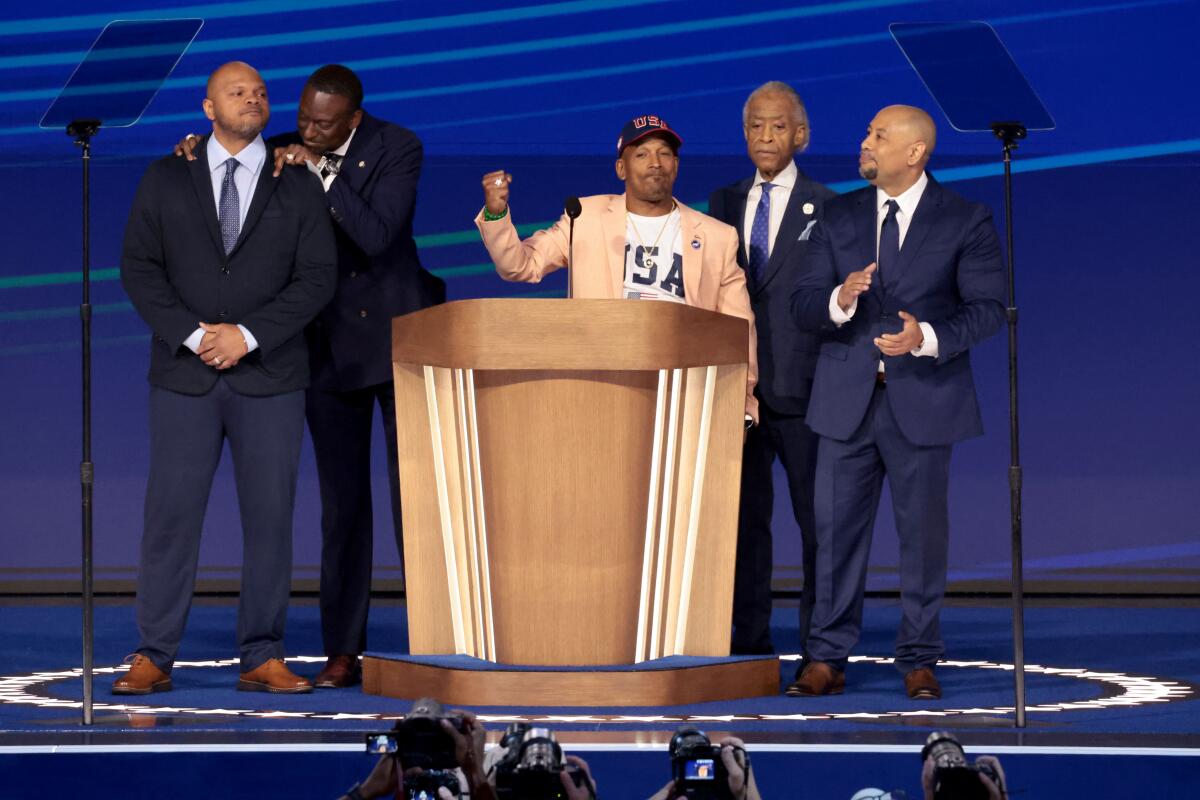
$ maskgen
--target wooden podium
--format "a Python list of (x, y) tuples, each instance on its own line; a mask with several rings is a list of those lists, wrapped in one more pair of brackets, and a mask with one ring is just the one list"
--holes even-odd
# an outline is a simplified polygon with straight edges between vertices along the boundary
[[(448, 703), (475, 705), (660, 705), (776, 693), (779, 683), (775, 659), (716, 659), (728, 656), (740, 477), (748, 329), (744, 320), (677, 304), (615, 300), (536, 300), (490, 299), (445, 304), (393, 319), (393, 349), (411, 660), (370, 655), (364, 659), (364, 692), (399, 697), (435, 696)], [(474, 656), (484, 668), (471, 669), (419, 656)]]

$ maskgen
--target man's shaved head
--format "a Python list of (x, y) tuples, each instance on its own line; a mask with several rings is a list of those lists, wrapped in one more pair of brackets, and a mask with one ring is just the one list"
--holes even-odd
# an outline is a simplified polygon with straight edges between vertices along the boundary
[(262, 79), (257, 70), (247, 63), (239, 61), (231, 61), (220, 66), (210, 74), (206, 87), (206, 96), (211, 99), (219, 86), (223, 83), (232, 79), (252, 80), (258, 83), (263, 83)]
[(213, 123), (214, 136), (232, 155), (260, 134), (269, 120), (270, 108), (265, 84), (257, 70), (244, 62), (237, 61), (224, 64), (213, 71), (208, 80), (205, 98), (202, 105), (206, 115)]
[(925, 143), (924, 161), (927, 162), (934, 150), (936, 143), (936, 126), (931, 116), (921, 108), (907, 105), (891, 105), (882, 110), (880, 114), (888, 113), (891, 119), (890, 124), (893, 130), (899, 128), (903, 129), (911, 136), (911, 140), (915, 142), (919, 141)]
[(868, 126), (867, 134), (860, 147), (859, 173), (870, 182), (894, 197), (917, 181), (923, 172), (936, 144), (936, 126), (929, 114), (922, 109), (906, 105), (892, 105), (880, 110)]

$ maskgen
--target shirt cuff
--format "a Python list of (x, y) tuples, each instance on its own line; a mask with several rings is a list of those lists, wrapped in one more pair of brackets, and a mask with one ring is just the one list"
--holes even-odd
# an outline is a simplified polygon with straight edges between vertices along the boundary
[(184, 342), (183, 345), (193, 352), (198, 354), (198, 349), (202, 341), (205, 332), (203, 328), (198, 327)]
[(930, 357), (937, 358), (939, 354), (938, 341), (932, 325), (927, 322), (920, 322), (919, 326), (922, 331), (924, 340), (920, 347), (911, 351), (911, 355), (918, 357)]
[(837, 301), (841, 286), (841, 284), (833, 290), (830, 297), (829, 306), (829, 313), (831, 321), (836, 325), (840, 327), (850, 321), (857, 309), (857, 296), (848, 309), (843, 311)]
[(243, 336), (243, 337), (247, 346), (247, 355), (259, 347), (257, 341), (247, 328), (240, 324), (236, 325)]

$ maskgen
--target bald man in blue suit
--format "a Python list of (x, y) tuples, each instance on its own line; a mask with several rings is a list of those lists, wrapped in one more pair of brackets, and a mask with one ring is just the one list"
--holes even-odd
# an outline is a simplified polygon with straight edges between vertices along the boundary
[(944, 651), (938, 620), (946, 581), (949, 530), (947, 496), (952, 444), (983, 433), (969, 359), (969, 348), (995, 333), (1004, 322), (1004, 272), (997, 235), (988, 209), (941, 186), (924, 169), (935, 146), (936, 129), (927, 112), (908, 106), (890, 106), (877, 113), (860, 148), (860, 173), (873, 185), (828, 201), (810, 240), (792, 310), (802, 328), (824, 332), (806, 421), (820, 437), (814, 498), (817, 536), (816, 596), (807, 649), (809, 661), (786, 692), (795, 697), (843, 692), (847, 659), (861, 632), (863, 596), (871, 536), (884, 475), (889, 479), (899, 540), (902, 619), (896, 642), (896, 666), (904, 673), (906, 695), (917, 700), (942, 696), (933, 668)]

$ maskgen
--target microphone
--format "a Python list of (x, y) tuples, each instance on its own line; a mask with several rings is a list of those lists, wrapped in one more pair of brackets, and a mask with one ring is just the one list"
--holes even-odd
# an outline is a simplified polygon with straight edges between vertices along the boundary
[(582, 214), (582, 207), (579, 198), (575, 196), (569, 196), (564, 202), (564, 210), (570, 221), (569, 226), (568, 260), (567, 264), (568, 276), (568, 298), (574, 297), (573, 286), (573, 233), (574, 221)]

